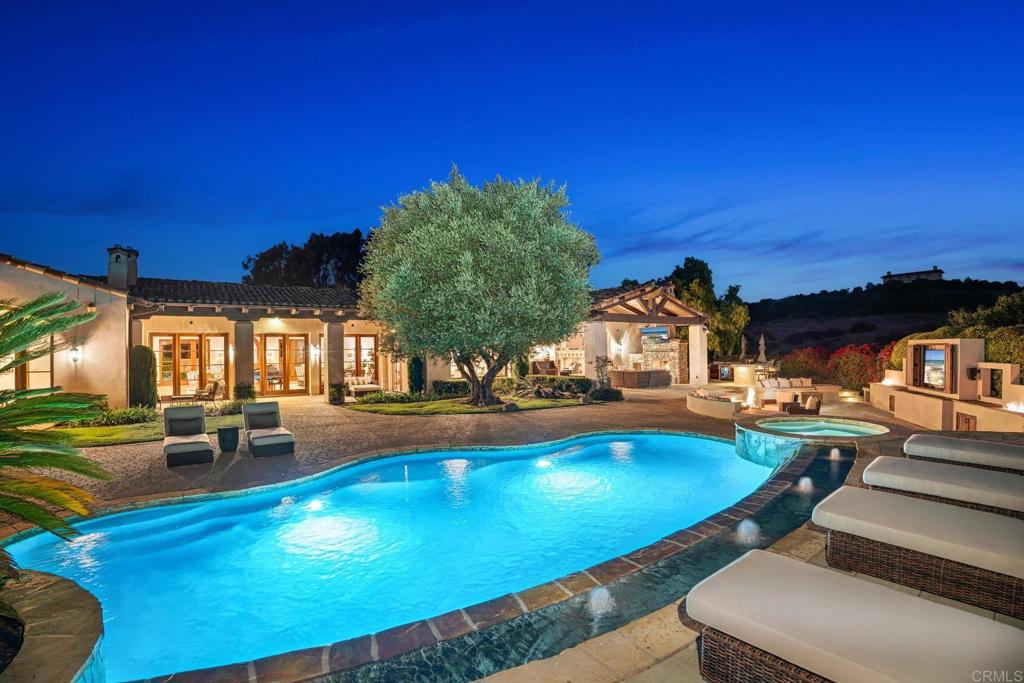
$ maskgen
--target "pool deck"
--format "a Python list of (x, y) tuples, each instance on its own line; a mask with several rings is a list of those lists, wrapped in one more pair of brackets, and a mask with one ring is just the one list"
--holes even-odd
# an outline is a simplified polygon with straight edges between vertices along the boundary
[[(167, 469), (159, 442), (92, 448), (86, 452), (115, 475), (111, 482), (82, 481), (101, 499), (103, 506), (242, 488), (291, 480), (370, 455), (393, 451), (479, 445), (501, 445), (548, 441), (588, 432), (622, 429), (660, 429), (734, 437), (734, 422), (694, 415), (685, 409), (685, 390), (673, 389), (628, 391), (625, 402), (513, 413), (442, 416), (388, 416), (354, 412), (324, 403), (318, 396), (281, 399), (284, 425), (294, 432), (297, 444), (296, 455), (254, 459), (246, 453), (219, 455), (214, 464)], [(678, 602), (551, 657), (495, 674), (487, 679), (496, 683), (526, 681), (634, 681), (638, 683), (698, 681), (696, 658), (696, 631), (679, 623)], [(886, 423), (891, 433), (860, 450), (847, 483), (859, 483), (862, 470), (879, 453), (898, 453), (901, 442), (916, 429), (862, 403), (826, 404), (821, 414)], [(803, 526), (779, 541), (770, 549), (801, 560), (823, 563), (824, 535)], [(18, 530), (21, 524), (0, 528), (0, 539)]]

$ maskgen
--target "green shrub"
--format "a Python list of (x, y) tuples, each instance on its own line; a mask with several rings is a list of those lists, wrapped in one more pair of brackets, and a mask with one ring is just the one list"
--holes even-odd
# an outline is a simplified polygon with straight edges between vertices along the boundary
[(827, 349), (820, 347), (805, 347), (793, 351), (783, 356), (780, 363), (780, 375), (789, 378), (807, 377), (817, 380), (823, 379), (827, 373), (828, 353)]
[(586, 394), (592, 390), (594, 383), (590, 378), (583, 376), (541, 375), (528, 375), (526, 378), (530, 383), (544, 387), (571, 394)]
[(98, 417), (77, 423), (77, 426), (113, 426), (143, 423), (157, 421), (160, 417), (159, 413), (155, 408), (147, 406), (135, 406), (131, 407), (104, 410)]
[(241, 400), (252, 400), (256, 398), (255, 390), (251, 383), (237, 383), (234, 388), (234, 398)]
[(423, 358), (419, 357), (414, 357), (409, 359), (408, 364), (408, 375), (410, 391), (415, 393), (424, 391), (426, 380), (425, 366)]
[(529, 374), (530, 368), (530, 363), (528, 355), (523, 355), (516, 358), (512, 365), (513, 376), (519, 378), (525, 377)]
[(469, 396), (471, 392), (468, 382), (463, 379), (453, 379), (449, 380), (434, 380), (432, 383), (432, 392), (442, 398), (451, 398)]
[(379, 391), (362, 395), (357, 399), (357, 403), (364, 404), (378, 404), (411, 403), (441, 400), (443, 398), (434, 393), (414, 392), (389, 392)]
[(206, 414), (210, 416), (220, 416), (237, 415), (242, 413), (242, 406), (251, 401), (243, 399), (234, 399), (236, 400), (227, 401), (215, 406), (207, 406)]
[(1024, 365), (1024, 324), (1010, 327), (1002, 327), (994, 330), (986, 336), (985, 352), (987, 361), (1001, 363), (1015, 363)]
[(136, 345), (129, 350), (129, 406), (155, 407), (158, 400), (156, 358), (152, 349), (146, 346)]
[(340, 404), (344, 403), (344, 398), (347, 391), (347, 383), (342, 382), (340, 383), (331, 383), (328, 387), (328, 392), (329, 402), (333, 404)]
[(594, 400), (601, 401), (620, 401), (625, 400), (621, 389), (610, 387), (598, 387), (593, 390), (590, 395)]

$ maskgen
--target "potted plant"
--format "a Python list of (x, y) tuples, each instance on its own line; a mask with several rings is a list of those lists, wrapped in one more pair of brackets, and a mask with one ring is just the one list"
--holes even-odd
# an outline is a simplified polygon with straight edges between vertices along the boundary
[(340, 405), (344, 403), (345, 395), (347, 391), (347, 383), (342, 382), (340, 383), (331, 383), (329, 386), (329, 402), (334, 405)]

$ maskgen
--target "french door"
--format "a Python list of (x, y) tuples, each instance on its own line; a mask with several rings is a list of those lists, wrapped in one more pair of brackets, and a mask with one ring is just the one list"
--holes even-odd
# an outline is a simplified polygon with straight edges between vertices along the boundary
[(377, 383), (379, 377), (377, 347), (377, 335), (344, 335), (344, 352), (343, 357), (344, 373), (347, 382), (351, 378), (359, 378), (358, 383)]
[(308, 335), (265, 334), (254, 337), (254, 388), (262, 395), (304, 394), (308, 393)]
[(150, 333), (150, 345), (156, 355), (157, 367), (157, 389), (160, 396), (164, 398), (175, 396), (190, 396), (202, 391), (214, 382), (218, 383), (217, 396), (228, 396), (228, 350), (227, 334), (200, 334)]

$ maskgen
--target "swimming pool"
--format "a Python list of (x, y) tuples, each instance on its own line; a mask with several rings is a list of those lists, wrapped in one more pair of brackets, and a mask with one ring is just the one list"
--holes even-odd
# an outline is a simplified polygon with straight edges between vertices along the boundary
[(770, 418), (757, 421), (757, 426), (770, 431), (793, 435), (829, 437), (858, 437), (877, 436), (889, 432), (888, 428), (874, 423), (852, 420), (833, 418), (816, 418), (800, 419)]
[(549, 581), (631, 551), (711, 515), (757, 489), (773, 470), (736, 456), (733, 442), (688, 435), (626, 433), (594, 435), (545, 445), (495, 449), (439, 451), (381, 459), (344, 468), (310, 480), (223, 497), (120, 513), (78, 523), (82, 535), (68, 545), (42, 534), (13, 543), (8, 548), (19, 565), (72, 578), (96, 595), (103, 606), (105, 630), (102, 652), (108, 682), (121, 681), (229, 663), (337, 641), (432, 616)]

